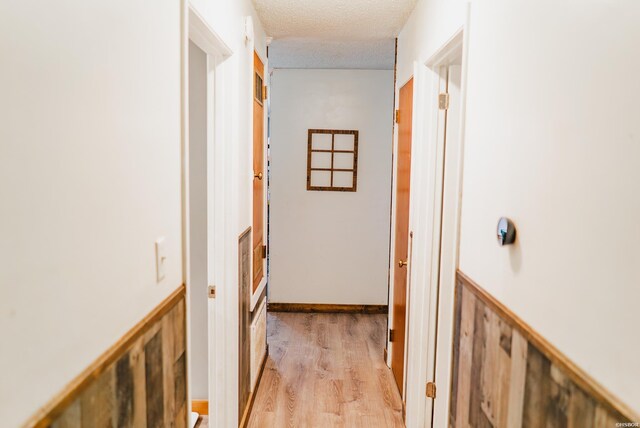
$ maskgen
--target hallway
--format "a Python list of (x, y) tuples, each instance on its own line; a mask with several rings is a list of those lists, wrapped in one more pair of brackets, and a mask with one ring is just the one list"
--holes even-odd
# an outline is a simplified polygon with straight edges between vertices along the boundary
[(504, 428), (640, 426), (640, 318), (640, 221), (640, 0), (578, 2), (491, 0), (258, 0), (0, 1), (0, 55), (5, 61), (0, 77), (0, 335), (1, 339), (0, 428), (95, 427), (255, 428), (308, 427)]
[(268, 313), (268, 332), (269, 354), (260, 383), (248, 427), (273, 427), (402, 427), (402, 403), (391, 373), (382, 358), (385, 341), (386, 315), (275, 313)]

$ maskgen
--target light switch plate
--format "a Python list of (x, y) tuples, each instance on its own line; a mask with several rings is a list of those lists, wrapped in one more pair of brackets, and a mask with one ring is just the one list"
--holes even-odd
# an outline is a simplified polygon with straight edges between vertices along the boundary
[(166, 251), (165, 237), (161, 237), (156, 240), (155, 244), (156, 256), (156, 263), (157, 283), (163, 280), (165, 276), (165, 265), (167, 256)]

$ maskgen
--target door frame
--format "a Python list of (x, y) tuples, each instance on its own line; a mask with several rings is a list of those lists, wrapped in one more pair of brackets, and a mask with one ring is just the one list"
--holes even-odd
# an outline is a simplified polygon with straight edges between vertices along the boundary
[[(409, 329), (413, 344), (410, 369), (413, 377), (418, 380), (408, 393), (407, 424), (414, 426), (444, 426), (448, 424), (450, 395), (454, 292), (455, 288), (455, 273), (458, 262), (463, 163), (466, 86), (467, 25), (457, 30), (425, 63), (416, 63), (418, 81), (417, 96), (420, 100), (417, 106), (417, 115), (428, 119), (417, 125), (420, 138), (424, 143), (419, 160), (423, 162), (423, 167), (416, 179), (420, 193), (412, 225), (420, 236), (420, 245), (413, 257), (423, 261), (413, 274), (423, 286), (412, 288), (412, 315)], [(456, 180), (446, 194), (454, 198), (453, 221), (453, 230), (446, 230), (441, 238), (443, 197), (444, 157), (445, 143), (441, 136), (445, 125), (438, 106), (438, 97), (441, 90), (441, 72), (442, 68), (457, 63), (461, 64), (459, 135), (458, 141), (447, 141), (447, 154), (452, 144), (457, 144), (455, 159), (447, 159), (447, 177), (452, 177)], [(425, 387), (428, 381), (435, 381), (437, 388), (437, 399), (426, 398)], [(441, 260), (441, 240), (453, 241), (451, 254)]]
[[(231, 130), (227, 124), (226, 108), (230, 103), (230, 95), (227, 89), (231, 83), (231, 78), (225, 70), (224, 61), (234, 53), (188, 0), (181, 0), (182, 29), (181, 34), (181, 93), (181, 165), (182, 249), (183, 279), (186, 285), (187, 303), (191, 297), (189, 238), (189, 82), (189, 40), (198, 46), (207, 55), (207, 164), (208, 250), (207, 259), (209, 284), (217, 286), (217, 295), (228, 296), (232, 293), (222, 293), (228, 274), (225, 266), (229, 244), (235, 240), (229, 232), (232, 219), (225, 212), (227, 195), (225, 170), (230, 163), (231, 151), (226, 148)], [(227, 357), (225, 338), (225, 308), (229, 306), (229, 298), (208, 299), (208, 407), (210, 426), (226, 426), (228, 408), (234, 408), (226, 393), (229, 383), (237, 381), (236, 377), (227, 376), (225, 368), (230, 362)], [(191, 413), (191, 395), (190, 388), (191, 370), (189, 359), (187, 363), (187, 392), (188, 412)], [(190, 308), (187, 304), (187, 350), (191, 349)]]
[[(458, 264), (459, 253), (462, 180), (464, 149), (464, 120), (466, 87), (465, 80), (466, 66), (464, 29), (460, 29), (426, 64), (438, 77), (434, 83), (434, 96), (437, 104), (437, 94), (443, 91), (443, 78), (446, 85), (448, 67), (455, 65), (460, 67), (460, 85), (458, 97), (458, 123), (452, 123), (448, 120), (445, 129), (443, 115), (439, 115), (439, 123), (435, 136), (437, 161), (433, 192), (433, 211), (431, 229), (431, 270), (429, 280), (428, 334), (427, 363), (426, 381), (433, 381), (440, 387), (441, 393), (437, 401), (425, 397), (425, 426), (435, 426), (449, 419), (454, 312), (455, 274)], [(451, 126), (457, 126), (458, 140), (447, 138)], [(453, 216), (453, 222), (449, 225), (445, 224), (444, 216)], [(453, 200), (450, 206), (445, 205), (445, 198)], [(451, 179), (454, 183), (446, 183), (444, 178)], [(453, 154), (456, 158), (448, 159)]]

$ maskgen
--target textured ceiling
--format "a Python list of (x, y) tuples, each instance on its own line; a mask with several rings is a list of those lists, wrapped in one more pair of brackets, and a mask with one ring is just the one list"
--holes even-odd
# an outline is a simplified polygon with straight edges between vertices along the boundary
[(314, 68), (319, 69), (323, 68), (352, 69), (393, 69), (395, 53), (395, 39), (357, 41), (331, 41), (300, 39), (281, 39), (272, 41), (269, 47), (269, 68)]
[(261, 21), (265, 28), (268, 35), (276, 39), (285, 37), (304, 38), (315, 38), (327, 40), (357, 40), (395, 38), (409, 16), (415, 5), (416, 0), (254, 0), (254, 4)]
[(417, 0), (253, 0), (258, 14), (267, 34), (274, 39), (269, 49), (269, 63), (272, 68), (371, 68), (388, 69), (393, 67), (394, 45), (393, 41), (411, 13)]

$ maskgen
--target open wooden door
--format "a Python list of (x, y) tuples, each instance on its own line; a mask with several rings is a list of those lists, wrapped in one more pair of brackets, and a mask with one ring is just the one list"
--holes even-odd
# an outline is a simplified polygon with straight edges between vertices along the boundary
[(404, 386), (405, 338), (407, 303), (408, 256), (410, 185), (412, 125), (413, 91), (413, 77), (401, 88), (399, 96), (398, 133), (396, 191), (395, 224), (395, 259), (393, 293), (393, 316), (391, 337), (392, 345), (392, 355), (391, 368), (401, 394), (403, 394)]
[(253, 259), (252, 292), (255, 292), (259, 287), (261, 282), (264, 277), (264, 269), (266, 250), (264, 242), (264, 216), (266, 172), (264, 166), (264, 154), (265, 150), (264, 139), (264, 103), (265, 99), (264, 72), (264, 65), (258, 55), (254, 51), (254, 78), (253, 121), (253, 169), (254, 173), (253, 186)]

